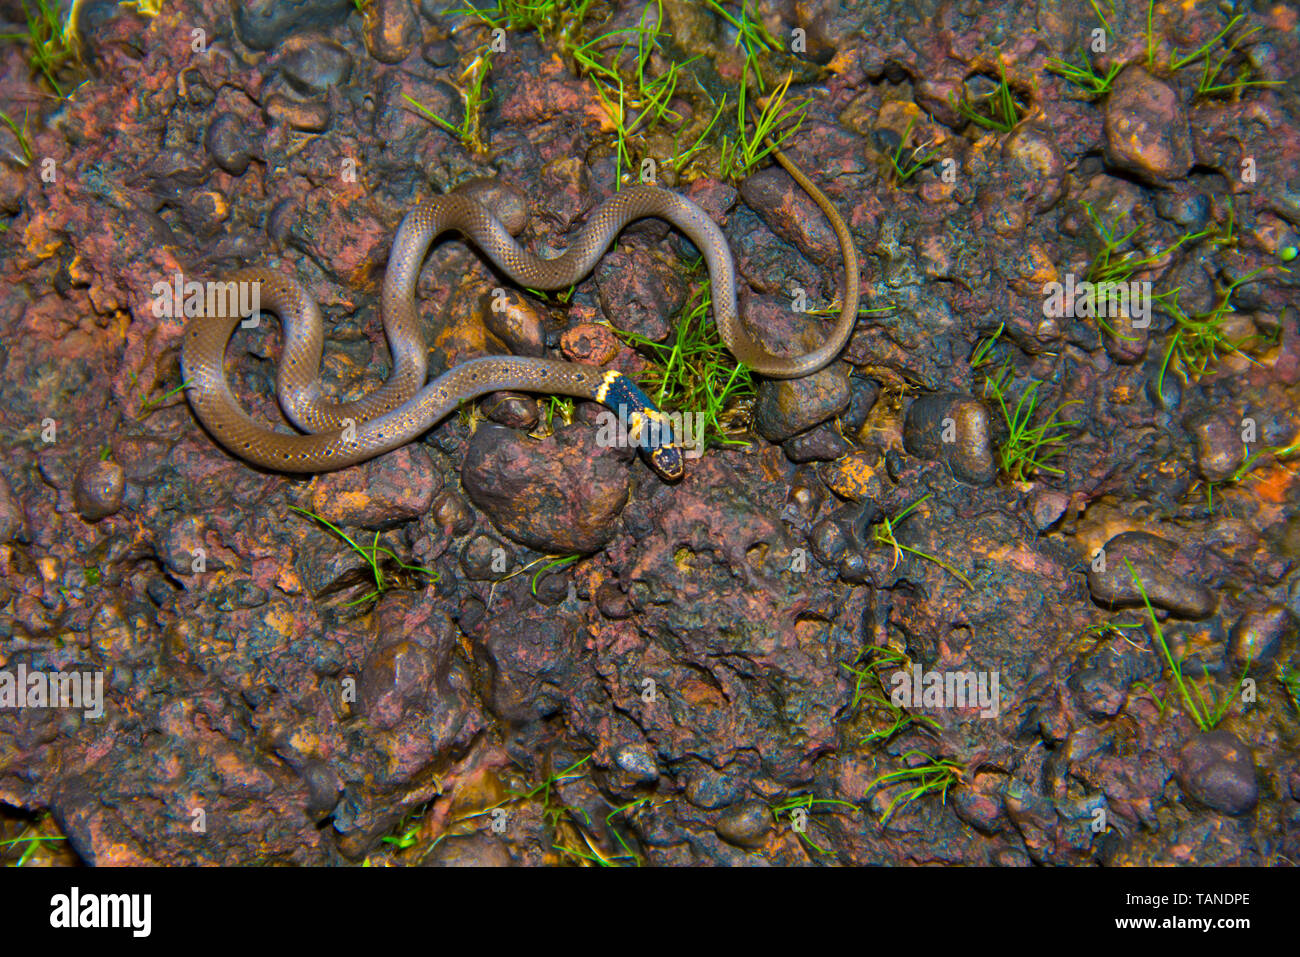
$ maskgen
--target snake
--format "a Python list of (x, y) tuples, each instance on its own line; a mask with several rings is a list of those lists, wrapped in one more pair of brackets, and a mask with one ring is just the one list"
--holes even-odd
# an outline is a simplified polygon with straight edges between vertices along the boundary
[(321, 312), (309, 293), (292, 278), (264, 266), (239, 269), (224, 277), (226, 283), (256, 283), (258, 309), (278, 315), (284, 339), (276, 377), (278, 400), (287, 417), (303, 434), (279, 432), (250, 418), (234, 395), (224, 372), (225, 354), (234, 329), (246, 320), (237, 307), (209, 309), (191, 317), (183, 334), (181, 366), (187, 396), (199, 420), (218, 443), (236, 456), (261, 468), (292, 473), (326, 472), (354, 465), (413, 441), (463, 404), (495, 391), (511, 390), (595, 400), (619, 416), (649, 467), (663, 479), (674, 482), (684, 474), (684, 455), (673, 434), (670, 420), (631, 378), (615, 369), (535, 357), (500, 355), (469, 359), (427, 382), (427, 355), (416, 304), (416, 281), (433, 240), (454, 229), (480, 249), (502, 273), (526, 289), (566, 290), (585, 277), (627, 224), (646, 217), (664, 219), (688, 237), (707, 261), (716, 330), (734, 357), (759, 375), (778, 379), (801, 378), (820, 370), (839, 354), (853, 331), (859, 296), (858, 261), (849, 229), (827, 196), (769, 139), (771, 154), (826, 215), (839, 241), (845, 272), (840, 314), (821, 345), (797, 357), (773, 356), (744, 329), (738, 312), (734, 262), (723, 231), (699, 205), (671, 190), (644, 183), (623, 189), (597, 207), (566, 251), (553, 258), (539, 258), (520, 245), (506, 225), (470, 190), (455, 190), (411, 207), (399, 225), (389, 257), (381, 295), (382, 320), (392, 358), (392, 370), (385, 382), (357, 400), (338, 403), (326, 399), (319, 380), (324, 338)]

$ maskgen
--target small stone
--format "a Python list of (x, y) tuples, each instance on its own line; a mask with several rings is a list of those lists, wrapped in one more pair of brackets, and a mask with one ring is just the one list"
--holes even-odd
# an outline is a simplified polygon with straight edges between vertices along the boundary
[(571, 361), (598, 366), (608, 365), (620, 351), (621, 343), (608, 326), (592, 323), (582, 323), (565, 331), (561, 338), (560, 347), (565, 357)]
[(312, 486), (311, 507), (314, 512), (335, 524), (374, 529), (380, 529), (419, 517), (429, 510), (434, 494), (440, 490), (441, 481), (435, 472), (430, 454), (420, 445), (414, 444), (399, 448), (363, 463), (358, 467), (321, 475)]
[(117, 462), (94, 459), (79, 467), (74, 479), (73, 498), (78, 510), (87, 521), (97, 521), (115, 513), (121, 508), (126, 485), (125, 472)]
[(328, 128), (332, 117), (329, 105), (323, 101), (313, 101), (305, 102), (294, 100), (280, 94), (273, 94), (265, 100), (264, 110), (268, 118), (275, 122), (283, 123), (295, 129), (307, 132), (321, 132)]
[(486, 328), (515, 355), (539, 357), (545, 353), (545, 335), (542, 315), (534, 305), (514, 290), (506, 290), (502, 296), (492, 292), (485, 294), (484, 312)]
[(370, 0), (363, 12), (365, 27), (364, 33), (366, 46), (372, 57), (383, 63), (393, 64), (401, 62), (413, 51), (421, 39), (420, 24), (410, 0)]
[(824, 423), (811, 430), (795, 436), (785, 441), (782, 446), (788, 458), (793, 462), (799, 463), (813, 461), (832, 461), (851, 451), (852, 447), (840, 433), (833, 423)]
[(1020, 174), (1017, 178), (1017, 186), (1023, 182), (1019, 195), (1032, 198), (1032, 210), (1041, 213), (1051, 208), (1061, 197), (1064, 191), (1065, 165), (1062, 157), (1049, 133), (1027, 123), (1017, 128), (1002, 145), (1003, 154)]
[(497, 835), (486, 833), (445, 837), (426, 859), (425, 866), (436, 867), (508, 867), (514, 864), (507, 847)]
[(535, 427), (540, 419), (537, 403), (533, 397), (515, 392), (502, 391), (490, 394), (481, 401), (480, 407), (488, 418), (510, 428), (529, 430)]
[(621, 746), (614, 755), (615, 764), (637, 785), (647, 785), (656, 783), (659, 777), (659, 769), (649, 748), (644, 744)]
[(631, 616), (633, 609), (627, 596), (615, 582), (606, 581), (599, 586), (596, 593), (596, 605), (602, 615), (606, 618), (612, 620), (623, 620)]
[(467, 544), (461, 554), (460, 563), (464, 573), (469, 579), (485, 581), (502, 579), (514, 565), (514, 553), (498, 540), (484, 533), (476, 536)]
[(973, 485), (990, 485), (998, 471), (991, 447), (988, 410), (980, 400), (957, 392), (921, 396), (913, 401), (907, 410), (904, 423), (904, 445), (908, 452), (926, 460), (946, 462), (957, 479)]
[(1108, 157), (1118, 166), (1155, 181), (1178, 179), (1186, 175), (1192, 166), (1193, 160), (1187, 116), (1177, 90), (1135, 65), (1124, 70), (1115, 81), (1107, 98), (1104, 122)]
[(1190, 556), (1183, 555), (1173, 543), (1146, 532), (1130, 531), (1115, 536), (1103, 546), (1102, 555), (1089, 557), (1088, 584), (1094, 600), (1110, 608), (1144, 606), (1142, 595), (1125, 560), (1131, 565), (1153, 606), (1163, 608), (1180, 617), (1199, 619), (1207, 617), (1214, 608), (1214, 596), (1192, 577), (1193, 569)]
[(1036, 526), (1041, 531), (1046, 531), (1056, 524), (1064, 514), (1070, 499), (1067, 493), (1058, 490), (1039, 487), (1031, 495), (1029, 501), (1030, 512)]
[(846, 409), (851, 399), (848, 377), (842, 364), (835, 364), (806, 377), (797, 379), (764, 379), (759, 387), (755, 413), (755, 430), (769, 441), (780, 442), (830, 419)]
[(247, 122), (233, 113), (225, 112), (216, 116), (209, 125), (205, 134), (205, 147), (215, 164), (227, 173), (236, 176), (242, 175), (246, 170), (252, 157), (252, 150), (249, 143)]
[(1266, 607), (1247, 611), (1232, 629), (1230, 640), (1230, 654), (1234, 663), (1244, 667), (1248, 662), (1253, 665), (1268, 664), (1274, 661), (1289, 640), (1293, 644), (1297, 633), (1297, 621), (1284, 605), (1274, 604)]
[(1181, 748), (1178, 779), (1184, 791), (1193, 800), (1214, 810), (1233, 815), (1245, 813), (1254, 807), (1259, 796), (1254, 758), (1249, 748), (1234, 735), (1225, 731), (1210, 731), (1198, 735)]
[(857, 451), (844, 456), (824, 468), (822, 475), (823, 482), (838, 496), (852, 501), (881, 497), (883, 486), (878, 465), (879, 455), (873, 452)]
[(23, 517), (20, 505), (13, 493), (4, 475), (0, 472), (0, 544), (13, 540), (23, 525)]
[(750, 802), (734, 806), (725, 811), (715, 824), (715, 831), (720, 838), (736, 846), (744, 848), (756, 848), (763, 843), (773, 826), (772, 813), (768, 807), (758, 802)]
[(1203, 478), (1209, 482), (1223, 482), (1230, 478), (1245, 460), (1246, 450), (1239, 432), (1226, 416), (1212, 412), (1203, 412), (1186, 416), (1182, 424), (1195, 443), (1197, 466)]
[(355, 8), (352, 0), (246, 0), (232, 5), (236, 32), (244, 44), (255, 50), (268, 50), (274, 47), (279, 41), (299, 27), (326, 28), (344, 21)]
[(446, 490), (436, 497), (430, 509), (430, 514), (439, 527), (450, 530), (452, 535), (457, 536), (467, 533), (474, 526), (474, 515), (471, 508), (461, 495), (452, 490)]
[(350, 54), (339, 44), (318, 37), (302, 38), (295, 37), (285, 44), (286, 51), (279, 62), (279, 70), (288, 84), (304, 96), (313, 96), (325, 93), (330, 87), (345, 84), (350, 76), (352, 61)]

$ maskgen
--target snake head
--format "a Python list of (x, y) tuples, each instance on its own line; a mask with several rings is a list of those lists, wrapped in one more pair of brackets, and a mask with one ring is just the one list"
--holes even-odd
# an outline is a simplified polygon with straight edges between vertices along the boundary
[(678, 481), (684, 476), (684, 457), (680, 448), (673, 444), (666, 444), (650, 449), (643, 449), (643, 456), (650, 467), (659, 475), (667, 481)]

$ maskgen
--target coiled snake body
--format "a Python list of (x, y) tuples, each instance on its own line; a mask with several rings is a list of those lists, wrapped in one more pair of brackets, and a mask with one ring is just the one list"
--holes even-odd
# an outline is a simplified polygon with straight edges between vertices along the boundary
[[(541, 260), (520, 246), (502, 223), (472, 197), (453, 192), (410, 210), (400, 225), (391, 252), (382, 294), (383, 323), (393, 358), (393, 372), (382, 386), (353, 403), (330, 403), (323, 398), (318, 376), (323, 344), (323, 322), (317, 305), (297, 282), (266, 268), (241, 269), (225, 278), (232, 283), (259, 283), (260, 304), (280, 316), (285, 331), (276, 395), (290, 420), (307, 434), (295, 435), (274, 431), (252, 420), (236, 400), (225, 377), (224, 360), (228, 340), (242, 316), (204, 316), (191, 319), (182, 342), (182, 372), (194, 411), (213, 436), (232, 453), (259, 466), (286, 472), (321, 472), (353, 465), (412, 441), (464, 402), (501, 389), (580, 397), (601, 402), (632, 425), (632, 440), (647, 422), (667, 420), (644, 393), (623, 373), (580, 364), (527, 357), (495, 356), (466, 361), (426, 384), (427, 358), (415, 302), (416, 280), (433, 239), (453, 228), (474, 242), (506, 275), (524, 287), (547, 290), (566, 289), (585, 276), (627, 223), (645, 217), (663, 218), (685, 233), (705, 256), (711, 280), (715, 320), (719, 333), (736, 358), (764, 377), (799, 378), (824, 367), (840, 352), (852, 331), (858, 304), (858, 265), (850, 232), (826, 196), (778, 150), (772, 149), (778, 161), (820, 206), (837, 232), (847, 278), (840, 315), (824, 343), (812, 352), (789, 358), (772, 356), (743, 329), (737, 308), (734, 264), (723, 232), (698, 205), (668, 190), (643, 184), (624, 190), (601, 205), (564, 255)], [(681, 477), (684, 459), (671, 434), (657, 430), (640, 446), (650, 466), (667, 479)]]

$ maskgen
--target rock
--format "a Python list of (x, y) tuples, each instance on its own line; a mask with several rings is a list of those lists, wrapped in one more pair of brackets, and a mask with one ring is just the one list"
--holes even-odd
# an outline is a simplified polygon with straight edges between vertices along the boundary
[(682, 311), (687, 299), (688, 290), (676, 271), (644, 250), (616, 251), (605, 256), (597, 272), (598, 296), (602, 312), (618, 329), (656, 341), (663, 341), (672, 330), (672, 319)]
[(514, 566), (513, 551), (488, 534), (478, 534), (467, 544), (461, 554), (460, 563), (465, 576), (471, 580), (490, 581), (502, 579)]
[(350, 54), (341, 46), (334, 42), (320, 37), (301, 38), (295, 37), (284, 44), (287, 51), (282, 54), (278, 67), (281, 74), (289, 85), (305, 96), (323, 95), (330, 87), (345, 84), (350, 76), (352, 61)]
[(74, 477), (73, 496), (78, 511), (88, 521), (97, 521), (117, 512), (122, 506), (126, 484), (125, 473), (121, 466), (114, 462), (95, 459), (82, 464)]
[(1231, 815), (1239, 815), (1252, 809), (1259, 799), (1255, 762), (1250, 749), (1231, 733), (1224, 731), (1210, 731), (1198, 735), (1181, 748), (1178, 772), (1178, 780), (1185, 793), (1195, 801), (1209, 808)]
[(510, 428), (530, 430), (538, 424), (540, 416), (536, 400), (531, 396), (515, 392), (503, 391), (490, 394), (481, 400), (480, 407), (489, 419)]
[(1116, 165), (1153, 181), (1173, 180), (1185, 176), (1192, 167), (1193, 159), (1187, 116), (1178, 92), (1175, 88), (1152, 76), (1139, 66), (1134, 65), (1127, 68), (1117, 77), (1107, 98), (1104, 124), (1108, 158)]
[(1058, 490), (1039, 487), (1031, 494), (1028, 504), (1035, 526), (1041, 531), (1046, 531), (1056, 524), (1064, 514), (1071, 498), (1068, 494)]
[(342, 22), (355, 8), (351, 0), (245, 0), (232, 6), (236, 33), (244, 44), (255, 50), (269, 50), (288, 34), (301, 27), (326, 28)]
[(1095, 601), (1111, 608), (1141, 606), (1145, 603), (1124, 559), (1131, 564), (1153, 606), (1163, 608), (1180, 617), (1198, 619), (1207, 617), (1214, 609), (1214, 596), (1193, 578), (1194, 568), (1190, 556), (1181, 554), (1174, 544), (1149, 533), (1130, 531), (1115, 536), (1102, 547), (1103, 556), (1089, 557), (1088, 585)]
[(268, 119), (273, 122), (283, 123), (295, 129), (307, 132), (321, 132), (328, 128), (332, 119), (330, 107), (327, 102), (321, 101), (304, 102), (291, 99), (281, 94), (271, 94), (264, 103), (264, 111)]
[(656, 783), (659, 777), (659, 769), (648, 746), (643, 744), (621, 746), (615, 753), (614, 758), (615, 765), (628, 778), (630, 783), (643, 786)]
[(692, 774), (687, 781), (685, 791), (687, 800), (696, 807), (706, 810), (713, 810), (725, 807), (735, 802), (740, 796), (740, 789), (733, 777), (706, 766), (699, 771)]
[(850, 378), (851, 396), (850, 406), (839, 417), (843, 432), (849, 436), (854, 435), (865, 423), (880, 394), (880, 386), (875, 380), (854, 376)]
[(452, 490), (446, 490), (436, 497), (430, 509), (430, 513), (437, 525), (450, 531), (452, 535), (457, 536), (467, 533), (474, 526), (474, 515), (469, 505), (462, 496)]
[(420, 445), (412, 444), (394, 450), (351, 468), (321, 475), (312, 486), (311, 511), (337, 525), (379, 529), (398, 524), (423, 515), (429, 510), (434, 496), (441, 488), (441, 481), (436, 474), (430, 454)]
[(462, 468), (462, 482), (472, 501), (485, 512), (496, 527), (514, 540), (542, 552), (555, 554), (590, 553), (603, 547), (615, 533), (617, 519), (629, 499), (631, 480), (624, 458), (629, 451), (598, 446), (595, 429), (579, 424), (558, 430), (549, 440), (539, 441), (497, 426), (481, 426), (472, 438)]
[(878, 452), (857, 451), (844, 456), (822, 470), (822, 478), (825, 485), (842, 498), (854, 501), (880, 497), (883, 487)]
[(485, 326), (514, 355), (538, 357), (544, 355), (546, 346), (542, 315), (534, 305), (515, 290), (506, 290), (500, 295), (495, 291), (487, 293), (484, 305)]
[(1246, 450), (1239, 432), (1228, 418), (1221, 414), (1207, 411), (1188, 415), (1183, 419), (1183, 426), (1195, 443), (1197, 466), (1203, 478), (1209, 482), (1223, 482), (1230, 478), (1245, 460)]
[(606, 618), (612, 620), (623, 620), (631, 616), (633, 612), (631, 605), (626, 595), (620, 587), (613, 581), (605, 581), (598, 588), (596, 594), (596, 604), (601, 614)]
[(722, 814), (715, 824), (715, 831), (720, 838), (735, 846), (750, 849), (758, 847), (763, 843), (773, 826), (772, 811), (764, 804), (757, 802), (748, 802), (730, 808)]
[(1274, 604), (1263, 608), (1248, 610), (1235, 625), (1231, 633), (1229, 649), (1232, 661), (1239, 666), (1245, 666), (1248, 661), (1254, 665), (1268, 664), (1274, 661), (1287, 642), (1293, 643), (1297, 633), (1297, 621), (1284, 605)]
[(249, 141), (246, 121), (233, 113), (223, 112), (215, 117), (209, 125), (205, 134), (205, 148), (216, 165), (231, 175), (240, 176), (246, 171), (253, 154)]
[(383, 63), (393, 64), (401, 62), (413, 51), (422, 38), (419, 21), (410, 0), (369, 0), (363, 12), (365, 28), (364, 33), (367, 48), (373, 58)]
[(840, 433), (833, 423), (824, 423), (811, 430), (795, 436), (785, 441), (782, 446), (788, 458), (793, 462), (799, 463), (813, 461), (831, 461), (851, 451), (852, 447)]
[(764, 379), (759, 386), (754, 421), (756, 431), (769, 441), (780, 442), (830, 419), (848, 408), (851, 397), (848, 378), (843, 365), (837, 363), (806, 377), (798, 379)]
[(582, 323), (564, 331), (560, 341), (560, 347), (565, 357), (571, 361), (600, 366), (608, 365), (620, 351), (621, 343), (608, 326), (592, 323)]
[(998, 473), (990, 441), (988, 410), (980, 400), (958, 393), (943, 393), (918, 397), (908, 408), (904, 424), (904, 445), (909, 453), (931, 461), (945, 461), (956, 479), (974, 485), (990, 485)]
[(504, 842), (494, 834), (486, 833), (446, 837), (434, 848), (426, 862), (426, 866), (435, 867), (509, 867), (514, 863)]
[(1048, 131), (1026, 124), (1013, 131), (1003, 144), (1003, 155), (1020, 174), (1017, 180), (1023, 180), (1022, 196), (1032, 198), (1032, 210), (1042, 213), (1051, 208), (1063, 195), (1065, 166), (1061, 155)]
[(358, 691), (358, 707), (374, 726), (385, 729), (395, 728), (403, 719), (408, 710), (420, 709), (432, 692), (436, 665), (433, 654), (421, 645), (411, 640), (399, 640), (372, 650), (364, 664)]

